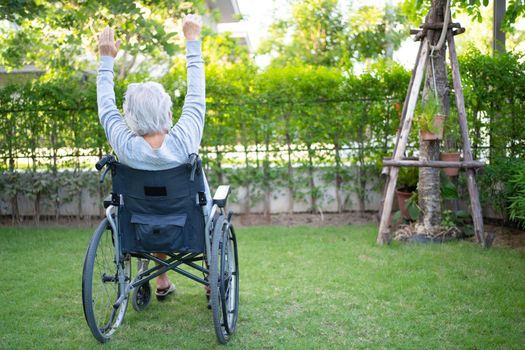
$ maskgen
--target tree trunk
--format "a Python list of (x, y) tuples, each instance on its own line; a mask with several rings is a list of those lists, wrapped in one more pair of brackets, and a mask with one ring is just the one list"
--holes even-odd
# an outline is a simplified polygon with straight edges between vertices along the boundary
[[(60, 210), (60, 204), (59, 189), (58, 186), (56, 190), (55, 205), (55, 222), (57, 223), (59, 222)], [(54, 178), (58, 180), (56, 177)]]
[[(388, 151), (388, 147), (390, 139), (390, 132), (389, 128), (390, 122), (390, 118), (391, 108), (389, 104), (387, 104), (386, 116), (384, 120), (383, 135), (382, 156), (383, 157), (387, 156)], [(396, 104), (398, 103), (397, 101)]]
[(338, 213), (343, 213), (344, 205), (342, 193), (342, 185), (343, 181), (341, 173), (341, 166), (340, 145), (337, 139), (334, 143), (335, 155), (335, 164), (336, 162), (335, 171), (336, 198), (337, 206)]
[(215, 146), (216, 158), (216, 165), (214, 170), (218, 173), (216, 174), (218, 181), (218, 185), (220, 185), (224, 183), (222, 168), (222, 160), (223, 156), (221, 151), (219, 150), (219, 146), (217, 145)]
[(78, 201), (77, 214), (78, 212), (77, 219), (79, 223), (83, 218), (82, 209), (82, 189), (79, 189), (78, 194)]
[(249, 214), (251, 210), (251, 203), (250, 199), (251, 195), (251, 177), (249, 176), (250, 172), (249, 157), (248, 142), (246, 136), (248, 132), (245, 124), (242, 120), (241, 125), (242, 134), (241, 132), (241, 142), (243, 146), (244, 151), (245, 171), (245, 176), (243, 177), (242, 184), (245, 188), (246, 192), (243, 203), (243, 214)]
[(15, 162), (14, 158), (13, 151), (12, 147), (10, 145), (9, 152), (9, 169), (12, 173), (14, 170), (15, 166)]
[(120, 68), (119, 77), (121, 80), (125, 78), (127, 74), (126, 69), (126, 63), (128, 56), (127, 50), (126, 52), (125, 50), (123, 56), (122, 60), (122, 64)]
[(131, 60), (128, 64), (128, 59), (130, 55), (125, 51), (124, 52), (123, 58), (122, 60), (122, 64), (120, 68), (119, 75), (119, 79), (122, 80), (126, 78), (131, 71), (135, 64), (137, 59), (137, 55), (131, 56)]
[(36, 195), (34, 205), (34, 212), (35, 214), (34, 219), (34, 223), (37, 225), (39, 225), (40, 221), (40, 217), (41, 213), (40, 206), (41, 192), (38, 192)]
[(9, 131), (7, 136), (8, 146), (9, 169), (10, 172), (14, 172), (15, 166), (15, 162), (14, 145), (13, 143), (15, 139), (16, 130), (15, 129), (15, 120), (16, 120), (12, 114), (11, 116), (11, 121), (10, 119), (11, 124), (9, 128), (8, 129)]
[[(137, 54), (131, 57), (131, 62), (128, 63), (129, 53), (125, 50), (123, 56), (122, 60), (122, 64), (120, 68), (119, 77), (120, 80), (125, 79), (135, 64), (137, 58)], [(131, 38), (130, 37), (129, 32), (125, 37), (124, 42), (129, 42)]]
[(481, 144), (480, 142), (481, 138), (481, 122), (479, 116), (478, 117), (479, 112), (478, 103), (480, 102), (476, 102), (476, 104), (473, 110), (474, 126), (474, 130), (475, 136), (473, 139), (473, 144), (472, 144), (474, 159), (478, 159), (480, 158), (481, 150), (480, 148)]
[[(362, 121), (361, 121), (357, 131), (357, 142), (358, 146), (357, 153), (357, 191), (359, 211), (361, 216), (363, 216), (366, 209), (366, 191), (367, 177), (366, 173), (365, 150), (365, 139), (366, 137), (365, 132), (366, 132)], [(366, 106), (363, 111), (363, 115), (368, 121), (368, 109)]]
[[(395, 12), (392, 0), (387, 0), (385, 5), (385, 34), (394, 29), (395, 23), (392, 23), (392, 20), (395, 16)], [(393, 39), (391, 38), (386, 41), (385, 50), (385, 58), (392, 59), (394, 52), (394, 46)]]
[[(416, 230), (419, 233), (433, 234), (440, 230), (442, 218), (441, 213), (440, 182), (440, 170), (437, 168), (420, 168), (419, 173), (419, 181), (418, 188), (420, 213), (419, 220)], [(445, 57), (446, 53), (446, 44), (438, 52), (434, 51), (434, 58), (430, 57), (427, 67), (426, 74), (426, 79), (423, 91), (423, 99), (428, 98), (429, 94), (435, 93), (434, 89), (437, 89), (437, 93), (441, 106), (442, 112), (447, 116), (450, 106), (447, 70)], [(439, 160), (440, 147), (439, 146), (439, 141), (424, 141), (420, 140), (420, 160), (424, 161), (429, 160)], [(444, 9), (447, 0), (433, 0), (431, 8), (427, 17), (427, 22), (432, 23), (444, 22)], [(429, 41), (435, 46), (439, 40), (441, 30), (429, 30)]]
[(521, 131), (519, 125), (515, 124), (519, 117), (516, 114), (515, 101), (513, 96), (509, 96), (507, 100), (510, 107), (511, 105), (511, 135), (512, 133), (510, 148), (508, 151), (510, 152), (509, 157), (513, 158), (517, 157), (517, 143), (516, 141), (520, 140), (520, 135)]
[(263, 214), (267, 221), (268, 222), (272, 221), (270, 215), (271, 213), (271, 199), (270, 176), (270, 136), (268, 131), (266, 131), (265, 138), (265, 156), (263, 162), (263, 177), (264, 199), (264, 212)]
[(311, 209), (311, 213), (315, 213), (316, 209), (318, 208), (317, 201), (317, 195), (314, 176), (313, 155), (313, 150), (311, 146), (313, 146), (311, 144), (307, 144), (308, 156), (308, 172), (310, 189)]
[(251, 210), (251, 180), (249, 176), (250, 172), (250, 168), (248, 154), (248, 148), (246, 143), (244, 143), (245, 160), (245, 164), (246, 176), (243, 182), (244, 185), (246, 189), (246, 193), (244, 203), (244, 211), (243, 209), (244, 214), (250, 214)]
[(256, 162), (256, 168), (259, 169), (260, 169), (260, 161), (259, 154), (260, 150), (259, 149), (260, 142), (259, 141), (259, 136), (256, 129), (255, 134), (255, 144)]
[(56, 132), (56, 127), (54, 124), (53, 127), (51, 135), (52, 158), (52, 168), (53, 174), (56, 174), (57, 172), (57, 159), (58, 157), (57, 152), (58, 152), (56, 144), (56, 137), (57, 139)]
[[(97, 181), (98, 187), (98, 192), (99, 198), (98, 196), (99, 202), (98, 200), (99, 206), (99, 215), (102, 219), (105, 215), (105, 209), (103, 205), (103, 201), (105, 196), (102, 185), (98, 182)], [(101, 159), (103, 155), (103, 153), (102, 148), (99, 147), (98, 151), (98, 155), (99, 159)]]
[(12, 218), (12, 225), (19, 222), (20, 221), (20, 217), (18, 203), (18, 194), (16, 193), (10, 198), (12, 214), (11, 216)]
[(290, 132), (289, 127), (289, 114), (285, 114), (286, 126), (286, 133), (287, 155), (288, 179), (287, 178), (288, 196), (288, 212), (290, 215), (293, 214), (294, 206), (294, 190), (293, 181), (294, 177), (293, 170), (291, 155), (292, 155), (291, 140)]

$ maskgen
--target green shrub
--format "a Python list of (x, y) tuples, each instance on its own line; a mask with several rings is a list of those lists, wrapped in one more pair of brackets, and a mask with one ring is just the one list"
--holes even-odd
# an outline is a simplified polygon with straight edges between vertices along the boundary
[(509, 197), (510, 204), (508, 208), (509, 209), (510, 219), (518, 224), (521, 228), (525, 228), (525, 167), (522, 167), (514, 174), (510, 180), (510, 186), (512, 190), (513, 195)]
[(525, 167), (525, 163), (522, 159), (508, 158), (499, 158), (487, 165), (484, 169), (482, 174), (478, 179), (478, 186), (480, 190), (480, 197), (482, 205), (491, 205), (497, 213), (505, 217), (509, 217), (508, 209), (511, 204), (510, 198), (515, 196), (515, 186), (513, 180), (517, 175)]

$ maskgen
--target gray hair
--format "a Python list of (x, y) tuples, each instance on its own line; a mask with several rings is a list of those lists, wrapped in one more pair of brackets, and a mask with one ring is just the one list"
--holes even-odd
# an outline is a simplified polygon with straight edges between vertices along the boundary
[(125, 100), (123, 105), (124, 113), (124, 118), (129, 128), (135, 133), (142, 136), (148, 134), (167, 131), (171, 128), (172, 122), (170, 110), (171, 110), (172, 102), (170, 97), (165, 91), (161, 84), (154, 82), (148, 82), (144, 83), (135, 83), (129, 84), (125, 96)]

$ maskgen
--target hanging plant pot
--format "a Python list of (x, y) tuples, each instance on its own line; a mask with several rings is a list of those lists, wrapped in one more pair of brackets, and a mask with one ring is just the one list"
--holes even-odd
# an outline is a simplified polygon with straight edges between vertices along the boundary
[[(442, 152), (440, 155), (440, 160), (445, 161), (459, 161), (460, 159), (460, 153), (458, 152)], [(459, 168), (443, 168), (445, 174), (450, 177), (454, 177), (459, 175)]]
[(399, 207), (401, 213), (403, 218), (406, 220), (410, 220), (411, 218), (408, 208), (406, 204), (407, 200), (411, 197), (413, 192), (412, 191), (408, 191), (405, 189), (401, 188), (396, 190), (396, 195)]
[(432, 121), (433, 125), (432, 131), (428, 130), (420, 130), (420, 133), (422, 140), (427, 141), (440, 140), (443, 138), (443, 134), (444, 124), (446, 117), (445, 115), (437, 114), (433, 117)]

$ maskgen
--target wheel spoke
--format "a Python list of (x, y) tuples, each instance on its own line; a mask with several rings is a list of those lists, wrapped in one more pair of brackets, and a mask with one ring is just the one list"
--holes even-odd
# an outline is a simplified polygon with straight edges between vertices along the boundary
[(94, 336), (101, 342), (107, 341), (123, 319), (127, 304), (127, 297), (116, 309), (113, 306), (120, 296), (121, 287), (118, 281), (122, 279), (129, 284), (130, 278), (129, 258), (117, 265), (115, 261), (116, 252), (111, 231), (106, 227), (107, 220), (104, 220), (95, 233), (93, 237), (84, 263), (83, 284), (83, 296), (84, 310), (87, 322)]

